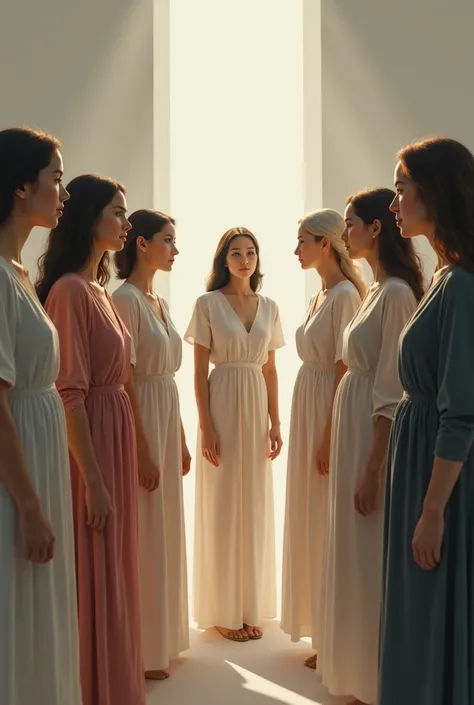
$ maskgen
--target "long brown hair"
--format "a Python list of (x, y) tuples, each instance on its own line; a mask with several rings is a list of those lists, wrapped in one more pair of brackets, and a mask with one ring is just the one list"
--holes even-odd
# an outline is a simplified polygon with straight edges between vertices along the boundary
[(449, 263), (474, 271), (474, 156), (464, 145), (452, 139), (435, 137), (422, 140), (406, 146), (397, 155), (404, 173), (416, 187), (420, 198), (426, 207), (429, 217), (434, 223), (434, 246), (438, 254)]
[[(118, 182), (108, 178), (94, 174), (78, 176), (66, 186), (71, 198), (65, 202), (63, 215), (58, 224), (50, 233), (46, 250), (39, 260), (38, 265), (39, 275), (35, 285), (39, 301), (44, 304), (54, 283), (65, 274), (79, 272), (87, 265), (91, 258), (96, 226), (104, 209), (113, 199), (118, 191), (125, 193), (125, 188)], [(105, 287), (110, 280), (109, 253), (105, 252), (98, 265), (98, 283)]]
[(126, 242), (122, 250), (117, 251), (114, 256), (114, 262), (117, 278), (123, 280), (129, 278), (135, 266), (137, 261), (137, 237), (143, 237), (146, 241), (151, 241), (156, 233), (160, 233), (167, 224), (175, 225), (176, 221), (171, 217), (159, 211), (148, 209), (143, 209), (135, 211), (127, 218), (133, 227), (128, 231)]
[(249, 238), (252, 242), (257, 255), (257, 265), (255, 271), (250, 278), (250, 286), (253, 292), (257, 292), (261, 288), (263, 276), (260, 269), (259, 245), (255, 235), (245, 227), (235, 227), (226, 231), (219, 241), (214, 257), (213, 262), (212, 269), (207, 281), (206, 291), (213, 291), (224, 288), (230, 281), (230, 274), (226, 264), (226, 260), (232, 241), (239, 236), (244, 236)]
[(0, 225), (7, 221), (13, 211), (15, 200), (15, 192), (27, 183), (35, 183), (39, 177), (39, 173), (49, 165), (53, 157), (55, 150), (61, 149), (61, 143), (53, 136), (43, 131), (26, 128), (16, 127), (0, 131)]
[(351, 204), (358, 217), (362, 219), (365, 224), (370, 225), (376, 220), (381, 222), (381, 230), (378, 240), (379, 253), (378, 253), (379, 261), (385, 272), (391, 277), (397, 277), (405, 281), (411, 288), (417, 301), (420, 301), (424, 293), (423, 275), (421, 262), (410, 239), (402, 239), (394, 214), (388, 209), (395, 196), (395, 192), (387, 188), (377, 188), (363, 191), (349, 197), (345, 203)]

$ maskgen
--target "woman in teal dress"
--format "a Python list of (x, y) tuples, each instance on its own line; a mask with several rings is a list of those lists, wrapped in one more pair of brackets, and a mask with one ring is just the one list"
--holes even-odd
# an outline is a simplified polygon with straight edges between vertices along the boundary
[(434, 138), (407, 146), (399, 153), (395, 176), (397, 194), (391, 207), (396, 214), (402, 237), (410, 238), (423, 232), (438, 255), (438, 266), (430, 288), (400, 338), (399, 371), (405, 394), (395, 414), (389, 454), (385, 532), (385, 585), (381, 627), (379, 705), (473, 705), (474, 701), (474, 157), (464, 146), (453, 140)]

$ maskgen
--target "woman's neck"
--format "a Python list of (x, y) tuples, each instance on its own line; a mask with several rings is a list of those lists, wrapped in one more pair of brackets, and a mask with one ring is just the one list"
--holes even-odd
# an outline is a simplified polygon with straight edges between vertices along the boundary
[(254, 293), (251, 288), (249, 279), (237, 279), (232, 277), (228, 283), (228, 284), (223, 287), (221, 291), (228, 294), (235, 295), (242, 297), (246, 297), (254, 295)]
[(31, 225), (26, 223), (19, 218), (10, 218), (7, 222), (0, 227), (0, 255), (13, 263), (22, 264), (21, 256), (23, 248), (30, 234), (32, 229)]
[(372, 271), (373, 275), (373, 285), (379, 285), (385, 282), (389, 277), (388, 273), (384, 269), (379, 260), (378, 255), (375, 253), (370, 256), (366, 258), (369, 265)]
[(149, 296), (154, 294), (153, 281), (157, 270), (151, 270), (148, 268), (137, 264), (132, 271), (130, 275), (126, 280), (126, 282), (131, 284), (144, 294)]
[(89, 283), (98, 284), (99, 265), (106, 251), (101, 249), (93, 249), (90, 259), (86, 266), (82, 269), (80, 273)]
[(331, 259), (318, 268), (315, 268), (321, 278), (323, 291), (331, 289), (341, 282), (347, 279), (341, 270), (337, 262)]

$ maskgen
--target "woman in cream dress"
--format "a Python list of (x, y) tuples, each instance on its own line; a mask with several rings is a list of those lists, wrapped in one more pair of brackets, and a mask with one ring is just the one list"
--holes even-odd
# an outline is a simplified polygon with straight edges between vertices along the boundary
[(62, 402), (55, 385), (59, 369), (59, 351), (57, 331), (39, 303), (28, 275), (21, 262), (21, 252), (33, 226), (56, 227), (68, 194), (61, 181), (63, 167), (59, 144), (55, 138), (40, 132), (22, 129), (0, 131), (0, 557), (0, 704), (8, 705), (82, 705), (79, 671), (79, 651), (71, 492), (66, 423)]
[[(263, 637), (259, 624), (262, 618), (275, 618), (276, 607), (273, 484), (271, 462), (279, 454), (281, 447), (275, 350), (284, 344), (277, 304), (257, 293), (261, 280), (258, 243), (252, 233), (244, 228), (233, 228), (223, 235), (217, 249), (206, 293), (197, 300), (185, 339), (194, 344), (195, 362), (195, 386), (200, 426), (199, 443), (200, 449), (197, 465), (194, 608), (198, 627), (203, 629), (215, 626), (225, 638), (241, 642)], [(209, 376), (209, 362), (215, 365)]]
[(398, 341), (401, 331), (412, 314), (423, 292), (422, 273), (411, 242), (400, 239), (394, 216), (388, 210), (394, 194), (389, 188), (360, 193), (349, 199), (345, 214), (347, 230), (344, 236), (349, 255), (353, 259), (365, 258), (373, 270), (374, 280), (359, 310), (344, 333), (343, 360), (348, 369), (337, 390), (334, 406), (329, 479), (329, 507), (325, 575), (321, 608), (321, 636), (318, 647), (318, 671), (332, 695), (353, 696), (353, 703), (374, 705), (377, 697), (378, 645), (382, 584), (383, 496), (386, 456), (393, 414), (402, 394), (397, 368)]
[[(344, 330), (359, 307), (366, 287), (346, 251), (342, 238), (345, 228), (344, 219), (336, 211), (325, 209), (307, 214), (299, 223), (298, 245), (295, 251), (304, 270), (315, 268), (322, 279), (322, 289), (311, 299), (304, 323), (296, 330), (296, 342), (298, 353), (303, 362), (295, 384), (292, 406), (288, 460), (283, 567), (282, 614), (281, 627), (296, 643), (303, 637), (312, 636), (312, 645), (317, 650), (318, 636), (318, 612), (322, 582), (326, 531), (329, 458), (332, 413), (335, 391), (346, 369), (342, 359), (342, 338)], [(304, 662), (311, 668), (316, 668), (316, 656), (312, 656)]]
[(174, 220), (162, 213), (150, 210), (140, 210), (130, 216), (131, 228), (124, 249), (114, 255), (118, 278), (126, 280), (113, 294), (113, 301), (132, 337), (132, 364), (135, 372), (128, 390), (135, 412), (140, 479), (139, 506), (142, 633), (146, 678), (161, 680), (168, 677), (168, 663), (189, 647), (187, 575), (182, 476), (189, 472), (191, 459), (187, 448), (180, 416), (178, 392), (174, 377), (181, 365), (182, 341), (172, 322), (167, 303), (153, 291), (153, 278), (157, 271), (171, 271), (176, 254)]

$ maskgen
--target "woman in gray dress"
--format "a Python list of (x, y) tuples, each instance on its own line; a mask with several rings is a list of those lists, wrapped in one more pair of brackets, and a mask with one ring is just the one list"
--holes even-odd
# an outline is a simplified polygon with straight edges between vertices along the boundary
[(438, 255), (438, 267), (429, 290), (400, 338), (399, 371), (405, 394), (397, 410), (391, 436), (385, 531), (385, 587), (381, 629), (379, 705), (472, 705), (474, 701), (474, 156), (462, 145), (452, 140), (435, 138), (407, 146), (399, 152), (395, 176), (397, 194), (391, 206), (403, 237), (410, 238), (423, 232)]

